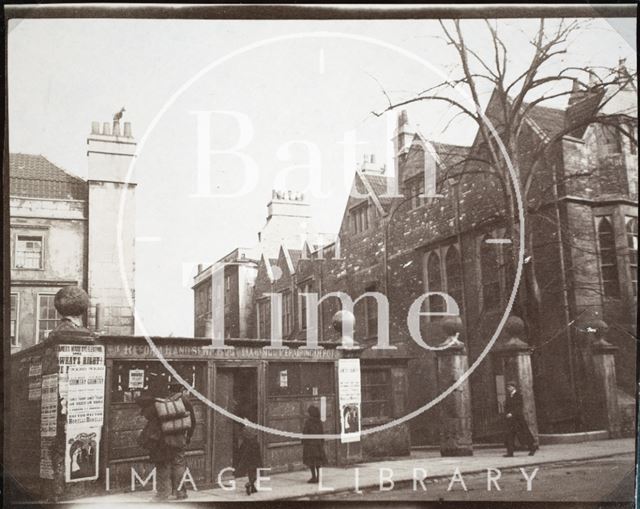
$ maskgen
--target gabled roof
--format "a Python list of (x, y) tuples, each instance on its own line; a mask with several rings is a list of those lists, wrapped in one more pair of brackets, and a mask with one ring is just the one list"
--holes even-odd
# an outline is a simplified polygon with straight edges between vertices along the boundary
[(565, 127), (565, 112), (562, 110), (545, 106), (535, 105), (528, 113), (528, 118), (535, 123), (536, 126), (542, 130), (547, 137), (552, 138), (562, 131)]
[(296, 250), (288, 249), (283, 243), (280, 247), (279, 254), (278, 263), (281, 255), (286, 262), (288, 270), (290, 274), (295, 274), (298, 260), (302, 257), (302, 250)]
[(86, 181), (68, 173), (51, 162), (41, 155), (15, 153), (10, 155), (10, 196), (16, 196), (36, 198), (87, 200), (88, 185)]

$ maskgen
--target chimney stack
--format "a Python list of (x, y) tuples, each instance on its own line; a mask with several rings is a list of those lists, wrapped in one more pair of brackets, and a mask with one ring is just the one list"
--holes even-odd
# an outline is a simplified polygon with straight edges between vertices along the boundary
[[(134, 318), (129, 299), (135, 299), (134, 289), (135, 283), (135, 177), (129, 174), (130, 165), (135, 155), (136, 143), (133, 138), (125, 139), (119, 137), (121, 128), (118, 118), (102, 124), (102, 131), (98, 122), (92, 122), (91, 132), (87, 137), (88, 224), (87, 257), (87, 289), (96, 315), (89, 317), (89, 324), (106, 333), (117, 335), (132, 335), (135, 329)], [(104, 243), (104, 232), (113, 227), (113, 212), (122, 206), (125, 197), (123, 210), (124, 226), (120, 235), (121, 247), (117, 247), (112, 243)], [(121, 268), (124, 272), (128, 286), (126, 290), (121, 278)]]
[(374, 174), (380, 174), (378, 175), (384, 174), (385, 168), (384, 170), (384, 165), (376, 164), (375, 154), (364, 154), (363, 158), (363, 162), (360, 169), (363, 173)]
[(406, 110), (402, 110), (398, 117), (398, 125), (394, 139), (394, 148), (397, 156), (408, 150), (415, 133), (411, 128), (408, 121), (408, 115)]

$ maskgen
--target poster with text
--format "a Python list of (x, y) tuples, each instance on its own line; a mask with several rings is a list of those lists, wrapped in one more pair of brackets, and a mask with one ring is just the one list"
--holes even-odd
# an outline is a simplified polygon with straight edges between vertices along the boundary
[(104, 347), (101, 345), (58, 345), (58, 352), (59, 380), (59, 392), (62, 402), (63, 414), (66, 414), (67, 409), (68, 373), (71, 366), (104, 366)]
[(361, 388), (360, 365), (359, 359), (339, 359), (338, 364), (339, 399), (341, 426), (341, 443), (355, 442), (360, 440), (361, 422)]
[(104, 412), (105, 365), (81, 365), (79, 366), (70, 366), (67, 375), (68, 379), (67, 398), (67, 422), (70, 426), (83, 424), (89, 426), (99, 427), (103, 424)]
[(42, 371), (41, 357), (33, 357), (29, 366), (28, 379), (28, 399), (32, 401), (41, 400)]
[(55, 438), (51, 437), (41, 437), (40, 456), (40, 478), (45, 479), (54, 479), (54, 473), (52, 455), (52, 450), (55, 445)]
[(100, 428), (84, 425), (69, 425), (67, 428), (67, 439), (65, 445), (65, 478), (66, 482), (72, 482), (94, 480), (98, 478), (100, 432)]
[(145, 373), (144, 369), (129, 369), (129, 381), (128, 388), (131, 390), (140, 389), (144, 389)]
[(58, 391), (58, 375), (52, 374), (43, 376), (42, 377), (41, 402), (41, 437), (56, 437), (57, 419)]

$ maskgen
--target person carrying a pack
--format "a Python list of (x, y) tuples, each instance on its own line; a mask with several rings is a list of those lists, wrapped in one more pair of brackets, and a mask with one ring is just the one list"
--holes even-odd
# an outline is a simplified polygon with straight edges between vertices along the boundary
[(166, 379), (158, 374), (151, 379), (149, 389), (149, 397), (141, 398), (138, 402), (142, 408), (141, 414), (146, 418), (147, 423), (140, 436), (140, 443), (148, 452), (151, 460), (154, 464), (156, 469), (156, 480), (157, 492), (152, 501), (165, 501), (173, 494), (179, 500), (188, 498), (185, 483), (180, 486), (186, 471), (185, 450), (190, 441), (194, 431), (196, 423), (195, 412), (185, 393), (186, 389), (179, 383), (172, 383), (168, 392)]

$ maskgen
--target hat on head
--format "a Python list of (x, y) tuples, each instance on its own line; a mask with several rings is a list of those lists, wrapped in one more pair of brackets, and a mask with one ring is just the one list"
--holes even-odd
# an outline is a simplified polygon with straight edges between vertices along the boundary
[(517, 385), (515, 381), (509, 381), (506, 383), (506, 387), (512, 387), (517, 388)]
[(313, 418), (320, 418), (321, 414), (320, 415), (320, 411), (316, 406), (312, 405), (308, 407), (308, 414)]

